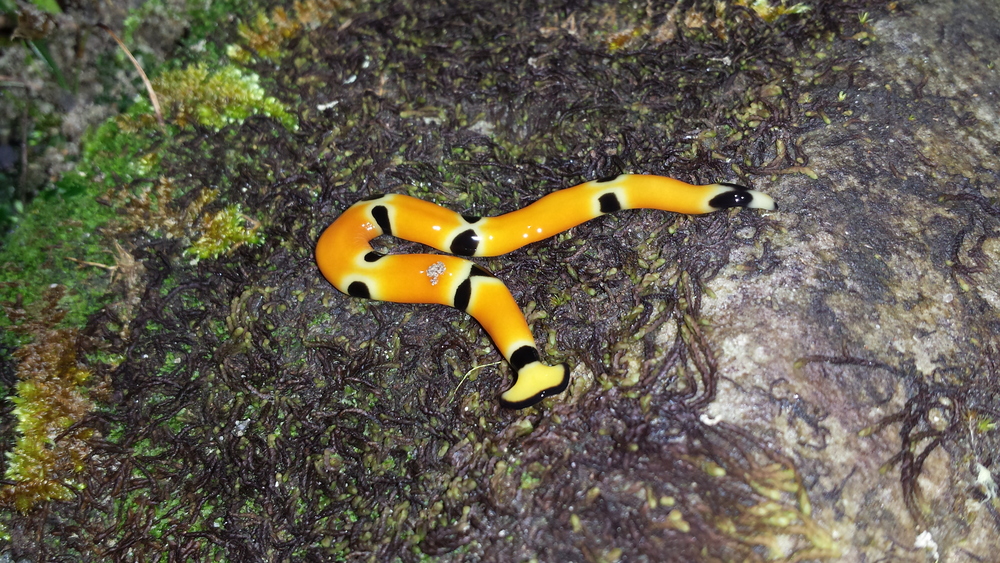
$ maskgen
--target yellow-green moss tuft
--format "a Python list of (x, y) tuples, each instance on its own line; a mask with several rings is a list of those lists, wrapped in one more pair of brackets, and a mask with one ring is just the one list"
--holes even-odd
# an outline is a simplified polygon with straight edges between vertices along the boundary
[(261, 224), (244, 215), (239, 205), (230, 205), (213, 215), (204, 218), (201, 227), (201, 236), (185, 253), (200, 259), (212, 259), (224, 254), (231, 252), (243, 244), (255, 245), (263, 242), (263, 237), (258, 231)]
[(182, 128), (194, 122), (218, 129), (230, 124), (240, 122), (257, 113), (278, 119), (286, 128), (292, 129), (297, 126), (296, 118), (288, 113), (284, 105), (276, 99), (267, 95), (259, 83), (259, 76), (231, 64), (211, 73), (204, 65), (196, 64), (183, 69), (166, 72), (153, 82), (154, 88), (173, 121)]
[(15, 328), (34, 337), (34, 341), (18, 349), (14, 355), (18, 361), (16, 393), (11, 399), (15, 406), (13, 413), (17, 419), (17, 436), (14, 449), (8, 455), (5, 477), (8, 482), (0, 491), (0, 505), (13, 507), (24, 514), (40, 504), (53, 500), (68, 500), (80, 485), (74, 477), (85, 469), (85, 461), (90, 452), (87, 441), (94, 433), (93, 429), (78, 425), (95, 404), (87, 397), (83, 387), (92, 374), (77, 363), (76, 352), (77, 330), (55, 328), (64, 313), (56, 307), (63, 293), (61, 286), (46, 292), (40, 313), (29, 316), (25, 311), (11, 307), (7, 311), (9, 318), (24, 321)]
[(770, 23), (787, 14), (799, 14), (804, 13), (810, 10), (810, 6), (802, 3), (798, 3), (790, 6), (785, 6), (785, 0), (779, 0), (777, 4), (773, 4), (768, 0), (736, 0), (735, 5), (748, 7), (764, 20)]
[[(230, 124), (238, 124), (253, 115), (262, 115), (275, 118), (289, 130), (297, 128), (297, 118), (288, 112), (284, 104), (272, 96), (268, 96), (260, 85), (258, 75), (234, 65), (228, 65), (212, 72), (204, 64), (195, 64), (182, 69), (168, 71), (151, 81), (167, 121), (183, 128), (198, 124), (218, 130)], [(126, 132), (138, 131), (155, 125), (150, 102), (142, 99), (132, 110), (116, 119), (117, 124)]]
[(238, 32), (244, 45), (230, 45), (226, 51), (230, 58), (241, 63), (248, 63), (254, 54), (265, 59), (276, 60), (281, 56), (281, 48), (290, 38), (300, 35), (303, 30), (316, 28), (339, 16), (343, 12), (352, 7), (352, 3), (339, 0), (296, 0), (290, 14), (283, 6), (273, 9), (269, 15), (260, 11), (251, 23), (240, 22)]

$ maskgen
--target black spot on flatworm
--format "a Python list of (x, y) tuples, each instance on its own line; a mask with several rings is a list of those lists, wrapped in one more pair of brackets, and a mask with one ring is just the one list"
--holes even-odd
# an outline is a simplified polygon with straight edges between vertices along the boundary
[(746, 207), (753, 199), (752, 194), (742, 191), (731, 191), (720, 194), (710, 200), (709, 205), (714, 208), (719, 209), (738, 207)]
[(387, 209), (385, 206), (379, 205), (371, 209), (371, 214), (385, 235), (391, 235), (392, 231)]
[(510, 362), (511, 366), (517, 371), (519, 371), (528, 364), (539, 360), (539, 354), (537, 349), (532, 346), (526, 345), (519, 348), (511, 355)]
[(607, 193), (599, 196), (600, 210), (603, 213), (609, 213), (617, 211), (621, 209), (620, 203), (617, 197), (614, 193)]
[(481, 218), (480, 216), (464, 214), (461, 214), (462, 218), (468, 223), (474, 223), (480, 220)]
[(471, 297), (471, 282), (470, 278), (466, 278), (458, 287), (456, 290), (454, 300), (454, 307), (461, 310), (465, 311), (469, 305)]
[(356, 281), (351, 283), (348, 287), (348, 294), (355, 297), (370, 298), (370, 293), (368, 288), (366, 284), (360, 281)]
[(385, 255), (375, 251), (371, 251), (365, 254), (364, 259), (367, 262), (375, 262)]
[(604, 183), (612, 181), (616, 179), (621, 175), (619, 174), (614, 174), (616, 175), (612, 175), (606, 176), (596, 180), (597, 183)]
[(479, 241), (479, 237), (473, 229), (469, 229), (457, 235), (452, 242), (450, 246), (450, 250), (452, 254), (463, 256), (473, 256), (478, 248)]
[(371, 201), (379, 199), (385, 196), (385, 194), (383, 193), (376, 193), (378, 194), (373, 194), (365, 197), (358, 201)]
[(479, 266), (473, 263), (469, 276), (473, 276), (494, 277), (490, 272)]

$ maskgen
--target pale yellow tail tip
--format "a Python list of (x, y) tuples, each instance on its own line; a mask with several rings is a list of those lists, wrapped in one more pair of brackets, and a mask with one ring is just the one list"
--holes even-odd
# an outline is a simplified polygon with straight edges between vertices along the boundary
[(570, 379), (568, 366), (564, 364), (550, 366), (535, 361), (525, 365), (516, 372), (513, 386), (501, 395), (500, 400), (501, 406), (512, 409), (522, 409), (533, 405), (545, 398), (563, 392), (567, 387)]
[(777, 210), (777, 206), (772, 197), (764, 193), (754, 190), (747, 190), (752, 195), (752, 199), (746, 207), (750, 208), (768, 210)]

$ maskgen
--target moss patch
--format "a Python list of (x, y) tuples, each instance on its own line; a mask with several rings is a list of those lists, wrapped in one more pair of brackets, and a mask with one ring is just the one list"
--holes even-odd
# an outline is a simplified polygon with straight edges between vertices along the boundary
[(18, 363), (13, 415), (17, 419), (15, 444), (7, 454), (5, 477), (7, 483), (0, 490), (0, 506), (26, 513), (45, 503), (55, 500), (68, 501), (82, 485), (77, 476), (87, 468), (87, 458), (91, 452), (88, 440), (95, 434), (92, 428), (80, 425), (95, 405), (87, 396), (86, 385), (93, 375), (78, 363), (76, 355), (78, 333), (74, 330), (56, 328), (64, 313), (57, 308), (62, 293), (61, 288), (49, 290), (42, 305), (30, 313), (8, 307), (7, 315), (17, 320), (16, 330), (30, 336), (31, 342), (20, 347), (14, 355)]
[[(167, 71), (152, 81), (153, 87), (165, 112), (165, 117), (178, 127), (183, 128), (197, 124), (219, 130), (229, 124), (239, 123), (253, 115), (263, 115), (277, 119), (290, 130), (296, 126), (296, 118), (288, 112), (284, 105), (273, 97), (267, 95), (259, 83), (259, 76), (233, 65), (226, 65), (212, 71), (204, 65), (195, 63), (182, 69)], [(129, 122), (132, 128), (148, 127), (152, 126), (152, 104), (145, 99), (129, 113), (141, 115), (140, 124)]]

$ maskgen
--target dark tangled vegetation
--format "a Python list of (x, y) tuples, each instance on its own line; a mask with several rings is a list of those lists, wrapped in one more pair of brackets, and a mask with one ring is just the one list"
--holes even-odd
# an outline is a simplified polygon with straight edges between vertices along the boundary
[(995, 351), (991, 349), (992, 355), (967, 367), (950, 369), (942, 381), (929, 382), (918, 376), (912, 362), (900, 369), (878, 361), (846, 356), (838, 357), (812, 356), (801, 359), (802, 366), (813, 363), (855, 367), (865, 371), (868, 378), (872, 372), (884, 371), (892, 374), (913, 388), (903, 408), (881, 419), (873, 426), (862, 430), (861, 435), (868, 436), (882, 431), (891, 425), (899, 423), (898, 435), (901, 442), (898, 453), (883, 465), (882, 472), (898, 467), (904, 503), (909, 511), (918, 521), (925, 522), (930, 510), (928, 503), (923, 499), (918, 481), (927, 458), (938, 448), (963, 448), (963, 455), (973, 474), (978, 474), (976, 496), (982, 502), (989, 513), (1000, 526), (1000, 508), (996, 499), (996, 484), (988, 471), (997, 461), (996, 432), (1000, 409), (996, 406), (1000, 391), (997, 377), (1000, 372), (994, 360)]
[[(15, 552), (58, 560), (132, 561), (521, 560), (805, 560), (837, 557), (831, 534), (814, 522), (802, 478), (793, 464), (741, 429), (699, 419), (716, 388), (716, 357), (701, 309), (704, 285), (725, 266), (735, 245), (759, 245), (763, 259), (740, 265), (748, 277), (774, 266), (766, 242), (767, 219), (752, 213), (685, 218), (644, 210), (599, 219), (548, 242), (485, 261), (523, 305), (546, 357), (582, 365), (567, 396), (522, 413), (500, 411), (495, 400), (508, 371), (475, 321), (452, 309), (350, 300), (334, 292), (316, 272), (311, 253), (318, 232), (345, 206), (370, 192), (408, 192), (478, 216), (508, 212), (554, 189), (622, 171), (659, 173), (694, 182), (725, 180), (757, 185), (776, 173), (809, 173), (809, 158), (794, 144), (801, 132), (827, 121), (837, 107), (828, 94), (842, 87), (844, 61), (828, 56), (865, 48), (864, 38), (841, 40), (860, 31), (866, 2), (812, 1), (808, 12), (767, 18), (745, 6), (693, 0), (650, 12), (586, 2), (554, 3), (543, 8), (490, 2), (422, 5), (404, 2), (360, 7), (312, 3), (246, 20), (239, 49), (229, 50), (296, 119), (258, 108), (227, 120), (203, 120), (175, 103), (169, 130), (152, 130), (141, 105), (100, 132), (111, 164), (118, 142), (136, 150), (117, 154), (151, 166), (94, 171), (114, 188), (107, 202), (121, 215), (107, 227), (121, 241), (114, 301), (90, 317), (84, 335), (92, 372), (111, 381), (110, 398), (87, 421), (91, 463), (72, 502), (52, 503), (9, 521)], [(193, 255), (192, 244), (211, 229), (197, 226), (238, 205), (230, 214), (255, 238), (223, 244), (225, 251)], [(302, 17), (318, 4), (326, 6), (324, 21)]]

